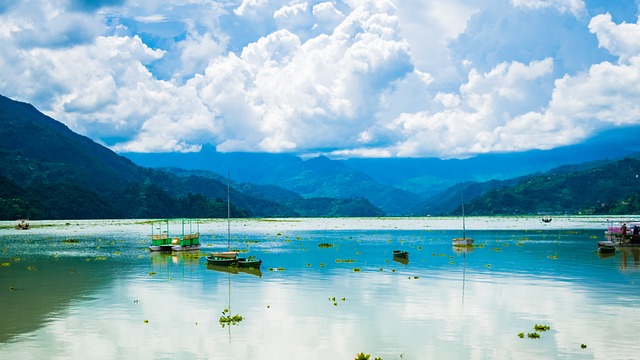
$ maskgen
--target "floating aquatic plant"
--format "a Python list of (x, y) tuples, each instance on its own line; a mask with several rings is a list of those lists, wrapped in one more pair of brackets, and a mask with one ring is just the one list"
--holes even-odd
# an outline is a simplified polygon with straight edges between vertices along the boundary
[(352, 259), (336, 259), (335, 262), (338, 263), (353, 263), (356, 261)]
[[(356, 354), (356, 358), (353, 360), (369, 360), (371, 355), (370, 354), (366, 354), (366, 356), (363, 352), (359, 354)], [(372, 360), (382, 360), (382, 358), (381, 357), (377, 357)]]
[(219, 322), (223, 328), (227, 325), (236, 325), (243, 320), (242, 316), (237, 314), (232, 316), (231, 317), (229, 309), (224, 309), (222, 312), (222, 316), (219, 318)]
[(157, 272), (153, 272), (153, 271), (149, 273), (149, 276), (153, 276), (157, 274)]
[(535, 331), (544, 332), (548, 330), (550, 330), (550, 326), (546, 325), (540, 325), (536, 324), (535, 323), (534, 328)]
[(8, 267), (12, 264), (9, 262), (4, 262), (0, 264), (0, 266), (4, 267)]
[(318, 246), (318, 247), (323, 248), (330, 248), (334, 246), (334, 244), (330, 243), (320, 243)]
[(28, 270), (33, 271), (38, 269), (37, 266), (28, 266)]
[(527, 337), (532, 339), (536, 339), (540, 338), (540, 334), (536, 333), (538, 332), (532, 332), (534, 333), (529, 333), (528, 332)]
[(587, 348), (587, 345), (585, 344), (581, 344), (581, 349), (583, 349)]
[(518, 337), (522, 339), (523, 337), (524, 339), (524, 332), (520, 332), (518, 335)]
[(78, 243), (81, 242), (77, 239), (66, 239), (62, 241), (63, 243), (70, 244)]
[(359, 272), (362, 270), (359, 268), (355, 268), (354, 267), (353, 272)]

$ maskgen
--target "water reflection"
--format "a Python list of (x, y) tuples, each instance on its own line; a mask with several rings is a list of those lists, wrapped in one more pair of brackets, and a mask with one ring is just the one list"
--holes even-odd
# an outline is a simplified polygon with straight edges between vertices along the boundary
[(621, 247), (617, 249), (621, 254), (621, 265), (620, 267), (623, 272), (629, 272), (631, 271), (636, 272), (640, 272), (640, 248), (636, 247)]
[[(13, 237), (12, 233), (0, 234), (1, 262), (11, 264), (0, 268), (0, 305), (4, 311), (0, 329), (0, 358), (86, 358), (93, 355), (106, 358), (327, 359), (351, 359), (361, 351), (386, 359), (446, 358), (451, 359), (571, 358), (616, 359), (640, 352), (637, 336), (640, 332), (640, 316), (636, 310), (640, 300), (639, 254), (632, 249), (606, 258), (594, 257), (601, 230), (474, 230), (475, 248), (453, 249), (450, 241), (456, 231), (425, 229), (370, 228), (351, 230), (331, 230), (331, 223), (340, 223), (343, 219), (325, 219), (324, 229), (237, 232), (230, 246), (258, 253), (268, 266), (264, 271), (213, 267), (199, 254), (150, 254), (145, 248), (147, 236), (122, 226), (102, 226), (93, 234), (60, 233), (58, 237), (45, 234)], [(219, 319), (224, 308), (244, 318), (239, 326), (222, 328)], [(533, 332), (534, 324), (546, 324), (552, 328), (536, 340), (518, 338), (518, 332)], [(410, 251), (411, 262), (389, 260), (394, 248)], [(213, 235), (203, 232), (203, 254), (212, 251)], [(71, 236), (80, 240), (76, 243), (62, 243)]]
[(236, 275), (239, 273), (243, 273), (257, 276), (262, 278), (262, 272), (260, 268), (242, 268), (235, 266), (222, 266), (210, 264), (206, 264), (206, 269), (210, 270), (227, 273)]

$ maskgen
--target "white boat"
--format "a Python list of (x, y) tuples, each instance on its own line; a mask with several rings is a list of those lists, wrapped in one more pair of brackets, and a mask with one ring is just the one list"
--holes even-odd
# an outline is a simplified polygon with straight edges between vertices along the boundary
[(454, 238), (452, 241), (453, 246), (462, 247), (473, 246), (474, 240), (471, 238), (465, 237), (461, 237), (463, 238)]
[(461, 209), (462, 207), (462, 218), (463, 232), (463, 236), (458, 238), (454, 238), (452, 241), (452, 245), (456, 247), (468, 247), (473, 246), (474, 241), (472, 238), (466, 237), (465, 217), (464, 206), (464, 202), (462, 199)]

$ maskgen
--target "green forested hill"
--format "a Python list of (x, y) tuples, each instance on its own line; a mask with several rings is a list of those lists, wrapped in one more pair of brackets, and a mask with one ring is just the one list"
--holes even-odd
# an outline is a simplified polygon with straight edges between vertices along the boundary
[(465, 207), (465, 211), (469, 214), (481, 215), (500, 214), (548, 214), (557, 213), (610, 214), (625, 213), (630, 214), (639, 213), (638, 200), (640, 193), (640, 160), (636, 157), (628, 157), (620, 160), (561, 167), (539, 175), (524, 177), (515, 185), (496, 188), (470, 201)]
[[(61, 123), (42, 114), (31, 105), (14, 101), (0, 95), (0, 219), (9, 220), (25, 217), (36, 219), (140, 218), (175, 217), (195, 217), (206, 218), (227, 216), (227, 184), (220, 181), (220, 176), (204, 176), (196, 174), (178, 176), (169, 172), (144, 168), (81, 135), (75, 133)], [(313, 206), (313, 201), (301, 198), (293, 202), (288, 198), (280, 200), (273, 196), (269, 199), (232, 189), (232, 216), (306, 216), (310, 214), (322, 216), (342, 216), (355, 215), (362, 216), (379, 210), (371, 205), (355, 199), (345, 201), (354, 203), (358, 211), (351, 213), (352, 208), (343, 207), (344, 211), (329, 209), (325, 211)]]

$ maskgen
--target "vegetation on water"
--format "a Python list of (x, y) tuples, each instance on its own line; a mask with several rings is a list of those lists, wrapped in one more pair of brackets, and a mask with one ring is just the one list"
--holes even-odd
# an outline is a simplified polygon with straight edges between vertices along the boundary
[[(356, 354), (356, 356), (354, 360), (369, 360), (371, 355), (369, 354), (364, 354), (364, 352), (363, 352), (359, 354)], [(382, 360), (382, 358), (381, 357), (377, 357), (372, 360)]]
[(243, 317), (242, 316), (237, 314), (232, 316), (229, 309), (223, 309), (222, 314), (219, 319), (219, 322), (223, 328), (227, 325), (236, 325), (240, 323), (243, 319)]
[[(534, 332), (528, 333), (527, 332), (527, 337), (531, 339), (539, 339), (540, 337), (540, 333), (543, 332), (550, 330), (550, 326), (546, 325), (541, 325), (535, 324), (534, 327)], [(524, 332), (520, 332), (517, 337), (524, 338)]]

